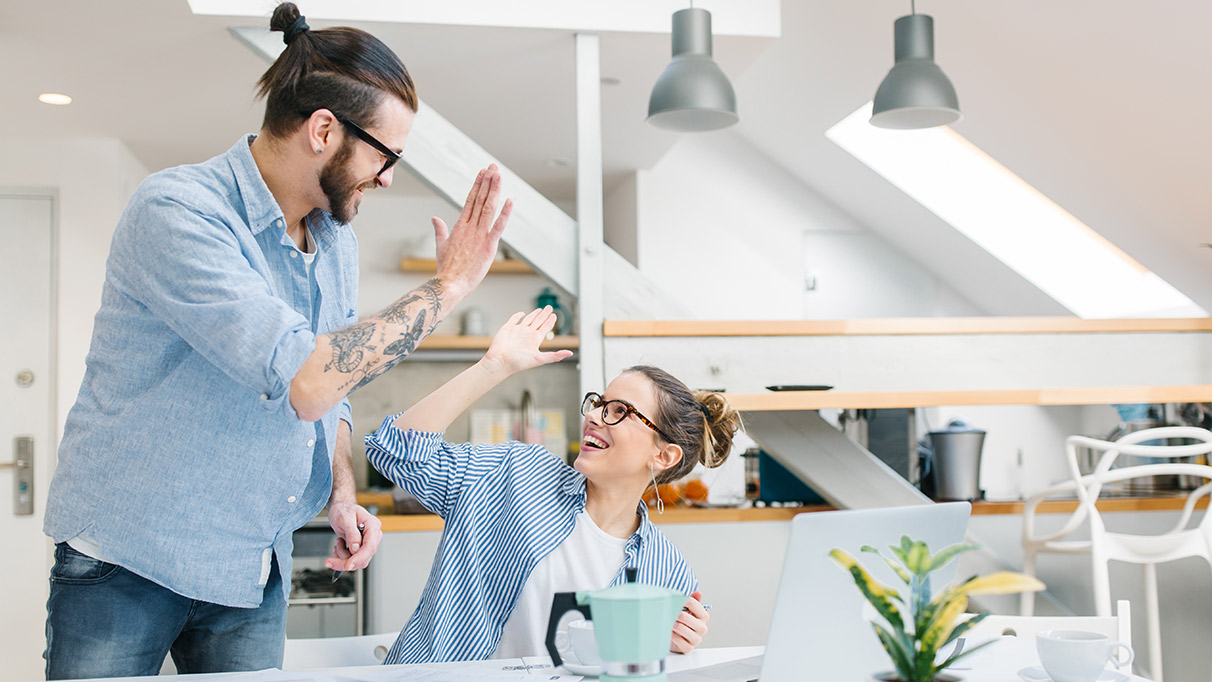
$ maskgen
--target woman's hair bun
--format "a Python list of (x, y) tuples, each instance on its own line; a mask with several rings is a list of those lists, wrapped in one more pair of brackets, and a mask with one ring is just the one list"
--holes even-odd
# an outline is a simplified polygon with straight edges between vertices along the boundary
[(695, 391), (694, 396), (705, 409), (706, 427), (706, 440), (709, 447), (704, 447), (700, 455), (700, 462), (709, 469), (722, 465), (730, 452), (734, 435), (741, 426), (740, 413), (730, 405), (722, 394), (709, 391)]

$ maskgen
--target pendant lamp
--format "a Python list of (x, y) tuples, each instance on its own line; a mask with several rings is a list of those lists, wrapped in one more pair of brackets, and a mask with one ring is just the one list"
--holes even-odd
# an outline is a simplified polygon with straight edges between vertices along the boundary
[(672, 22), (672, 60), (658, 78), (651, 93), (647, 121), (656, 127), (685, 132), (707, 131), (723, 128), (738, 122), (735, 93), (727, 77), (712, 58), (711, 14), (702, 8), (690, 8), (674, 12)]
[(895, 39), (895, 64), (878, 88), (874, 100), (870, 123), (878, 127), (894, 129), (918, 129), (950, 124), (961, 118), (956, 92), (948, 78), (934, 62), (933, 20), (931, 16), (914, 13), (896, 20), (894, 27)]

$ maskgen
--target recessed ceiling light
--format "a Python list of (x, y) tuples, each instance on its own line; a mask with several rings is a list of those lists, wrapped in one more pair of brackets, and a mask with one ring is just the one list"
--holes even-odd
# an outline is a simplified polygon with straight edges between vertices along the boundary
[(553, 157), (546, 160), (546, 166), (553, 168), (560, 168), (572, 166), (571, 160), (560, 157)]
[(604, 76), (599, 79), (602, 86), (615, 86), (620, 84), (621, 80), (616, 77)]
[(57, 93), (43, 93), (38, 96), (39, 101), (47, 104), (56, 105), (67, 105), (72, 102), (72, 98), (68, 95)]

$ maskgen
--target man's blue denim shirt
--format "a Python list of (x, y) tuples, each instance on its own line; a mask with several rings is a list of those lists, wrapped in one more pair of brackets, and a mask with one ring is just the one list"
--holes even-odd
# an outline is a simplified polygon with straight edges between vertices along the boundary
[(260, 604), (271, 552), (276, 553), (286, 597), (290, 589), (292, 532), (317, 515), (331, 494), (331, 462), (339, 418), (352, 423), (348, 401), (343, 401), (317, 422), (301, 421), (289, 402), (289, 383), (315, 347), (316, 335), (356, 322), (357, 244), (351, 228), (317, 209), (308, 216), (317, 251), (313, 287), (302, 255), (286, 233), (283, 214), (256, 167), (247, 135), (224, 154), (200, 164), (173, 168), (150, 175), (132, 196), (114, 232), (83, 382), (67, 420), (47, 504), (44, 531), (59, 543), (80, 535), (100, 548), (106, 559), (190, 598), (246, 608)]

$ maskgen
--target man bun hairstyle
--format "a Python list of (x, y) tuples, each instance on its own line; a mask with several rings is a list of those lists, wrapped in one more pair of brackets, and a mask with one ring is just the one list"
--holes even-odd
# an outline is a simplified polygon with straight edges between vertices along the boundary
[(638, 365), (624, 371), (641, 374), (650, 380), (656, 389), (657, 399), (657, 414), (651, 418), (684, 451), (681, 461), (669, 468), (655, 474), (658, 484), (668, 483), (684, 477), (699, 463), (709, 468), (718, 467), (726, 460), (731, 450), (734, 435), (741, 426), (740, 414), (726, 400), (722, 394), (709, 391), (692, 391), (682, 382), (664, 370), (652, 366)]
[(257, 95), (267, 100), (263, 128), (273, 137), (284, 137), (293, 132), (317, 109), (326, 108), (339, 117), (365, 128), (375, 126), (374, 115), (385, 94), (395, 96), (415, 113), (419, 105), (414, 84), (405, 66), (394, 52), (373, 35), (356, 28), (340, 27), (310, 30), (295, 3), (283, 2), (275, 9), (270, 22), (270, 30), (283, 32), (286, 48), (257, 82)]

